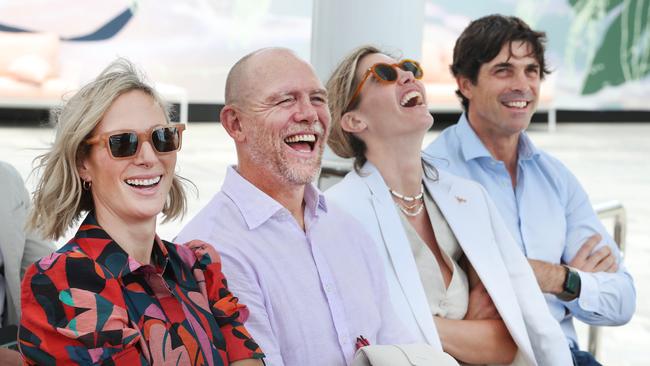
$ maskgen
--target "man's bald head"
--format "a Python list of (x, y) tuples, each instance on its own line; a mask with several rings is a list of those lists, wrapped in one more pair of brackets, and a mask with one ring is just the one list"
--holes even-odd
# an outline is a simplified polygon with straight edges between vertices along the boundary
[[(236, 143), (239, 173), (249, 181), (266, 192), (278, 192), (301, 187), (313, 180), (319, 169), (323, 151), (329, 132), (330, 116), (327, 101), (327, 92), (310, 64), (298, 57), (290, 50), (282, 48), (266, 48), (254, 52), (244, 57), (235, 64), (228, 75), (226, 93), (226, 104), (220, 111), (221, 124)], [(294, 141), (296, 136), (311, 136), (300, 142)]]
[(270, 62), (290, 58), (304, 62), (291, 50), (287, 48), (275, 47), (270, 47), (257, 50), (250, 53), (238, 60), (228, 73), (225, 90), (225, 104), (228, 105), (245, 99), (247, 94), (253, 90), (253, 84), (256, 71), (260, 72), (260, 66), (264, 65)]

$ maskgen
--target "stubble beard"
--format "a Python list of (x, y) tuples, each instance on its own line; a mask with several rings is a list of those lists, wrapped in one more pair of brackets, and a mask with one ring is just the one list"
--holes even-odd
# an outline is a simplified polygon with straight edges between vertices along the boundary
[(320, 169), (324, 149), (324, 145), (321, 141), (316, 147), (319, 151), (314, 157), (306, 159), (298, 159), (287, 157), (284, 153), (284, 142), (277, 140), (274, 141), (269, 135), (264, 138), (258, 138), (257, 141), (250, 150), (250, 158), (254, 165), (260, 167), (265, 167), (286, 183), (293, 185), (305, 185), (313, 182)]

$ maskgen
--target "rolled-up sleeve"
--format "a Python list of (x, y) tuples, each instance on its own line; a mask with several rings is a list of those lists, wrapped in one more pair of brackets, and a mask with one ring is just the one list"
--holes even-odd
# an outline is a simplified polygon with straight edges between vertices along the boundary
[(579, 298), (570, 302), (566, 302), (565, 305), (575, 317), (589, 324), (600, 325), (621, 325), (627, 323), (631, 318), (636, 308), (636, 293), (633, 279), (624, 265), (622, 256), (616, 243), (601, 223), (590, 202), (588, 196), (578, 181), (569, 171), (565, 169), (567, 194), (566, 209), (567, 235), (566, 239), (567, 245), (563, 255), (563, 262), (568, 263), (573, 259), (580, 248), (591, 235), (598, 233), (602, 236), (601, 242), (595, 247), (594, 252), (606, 245), (610, 248), (618, 263), (618, 271), (613, 273), (601, 272), (589, 273), (578, 270), (581, 280), (581, 290)]

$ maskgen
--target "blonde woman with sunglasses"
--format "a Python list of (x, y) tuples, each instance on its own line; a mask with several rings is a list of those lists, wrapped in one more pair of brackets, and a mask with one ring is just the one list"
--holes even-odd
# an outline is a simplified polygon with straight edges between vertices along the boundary
[(34, 365), (74, 364), (149, 365), (168, 364), (262, 366), (262, 352), (243, 326), (248, 311), (227, 289), (218, 254), (209, 245), (196, 241), (181, 246), (162, 240), (155, 233), (157, 215), (162, 212), (166, 221), (181, 216), (187, 203), (180, 177), (175, 174), (176, 156), (180, 148), (184, 125), (171, 123), (165, 105), (156, 93), (126, 60), (117, 60), (67, 102), (59, 115), (56, 138), (50, 151), (39, 157), (43, 174), (36, 190), (30, 225), (52, 239), (57, 239), (85, 213), (85, 217), (74, 237), (61, 249), (37, 262), (27, 270), (22, 287), (22, 316), (19, 333), (20, 350), (27, 364)]
[(571, 363), (567, 345), (558, 326), (551, 316), (531, 270), (503, 223), (492, 201), (478, 184), (452, 175), (423, 162), (420, 151), (424, 136), (434, 121), (427, 108), (425, 90), (421, 80), (424, 71), (416, 61), (396, 59), (372, 46), (364, 46), (352, 52), (340, 63), (327, 83), (332, 119), (332, 130), (328, 144), (334, 152), (344, 158), (355, 158), (354, 169), (339, 183), (326, 192), (327, 197), (347, 210), (363, 223), (383, 254), (393, 304), (402, 320), (422, 341), (441, 348), (464, 364), (566, 365)]

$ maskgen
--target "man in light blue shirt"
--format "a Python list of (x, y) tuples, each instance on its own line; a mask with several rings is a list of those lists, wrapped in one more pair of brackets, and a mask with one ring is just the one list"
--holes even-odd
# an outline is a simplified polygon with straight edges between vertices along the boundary
[(425, 158), (439, 167), (481, 183), (492, 197), (514, 238), (529, 260), (552, 313), (559, 322), (569, 341), (576, 365), (599, 365), (592, 355), (577, 349), (577, 337), (572, 321), (574, 317), (593, 325), (621, 325), (629, 321), (635, 309), (636, 294), (632, 278), (625, 268), (617, 246), (600, 222), (579, 182), (561, 162), (535, 147), (525, 132), (537, 105), (540, 83), (547, 72), (544, 57), (545, 33), (533, 31), (519, 18), (494, 15), (472, 21), (456, 42), (451, 69), (458, 86), (457, 93), (463, 104), (464, 112), (457, 124), (446, 129), (424, 152)]
[(238, 166), (229, 168), (221, 191), (191, 221), (178, 236), (178, 242), (200, 239), (213, 244), (221, 256), (229, 288), (251, 312), (245, 326), (266, 354), (265, 363), (270, 366), (341, 366), (350, 364), (356, 349), (356, 337), (363, 336), (375, 344), (412, 343), (415, 339), (399, 321), (392, 307), (381, 260), (373, 241), (356, 220), (325, 199), (312, 182), (319, 170), (323, 150), (328, 135), (330, 119), (326, 92), (311, 66), (286, 49), (263, 49), (243, 58), (230, 71), (226, 86), (226, 105), (221, 112), (222, 125), (233, 139), (237, 148)]

